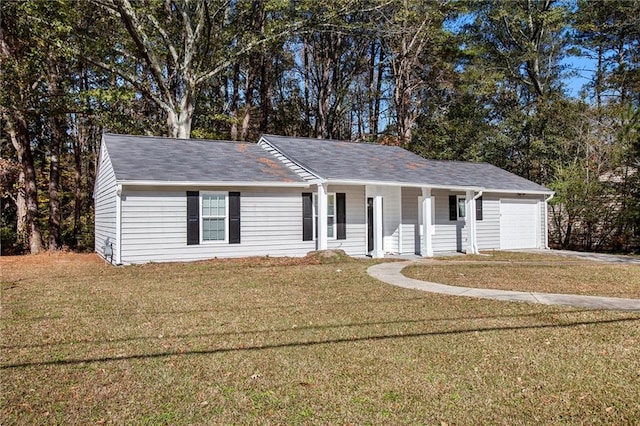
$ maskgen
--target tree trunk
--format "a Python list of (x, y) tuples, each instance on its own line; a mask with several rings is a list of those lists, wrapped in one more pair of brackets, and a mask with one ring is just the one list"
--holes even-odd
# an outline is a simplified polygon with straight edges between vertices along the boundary
[(378, 66), (374, 105), (373, 132), (374, 138), (377, 139), (379, 132), (379, 117), (381, 104), (382, 90), (382, 84), (384, 68), (384, 49), (380, 45), (379, 52)]
[(238, 110), (239, 88), (239, 77), (240, 71), (239, 64), (240, 63), (236, 62), (233, 69), (232, 87), (233, 87), (232, 95), (230, 105), (232, 120), (231, 126), (230, 135), (231, 140), (236, 141), (238, 140), (238, 124), (237, 120), (238, 116)]
[(319, 84), (317, 108), (316, 127), (315, 138), (324, 138), (328, 137), (328, 123), (329, 105), (331, 94), (331, 74), (330, 76), (331, 68), (331, 61), (327, 54), (325, 53), (321, 61), (321, 75)]
[(374, 127), (375, 124), (374, 111), (375, 100), (377, 96), (375, 90), (376, 85), (375, 82), (376, 58), (377, 54), (376, 47), (376, 41), (372, 40), (370, 48), (370, 52), (368, 72), (369, 94), (368, 104), (369, 126), (369, 134), (375, 138), (377, 131)]
[[(49, 197), (49, 221), (48, 219), (49, 231), (48, 246), (49, 250), (58, 250), (62, 247), (61, 238), (61, 219), (59, 189), (60, 183), (60, 154), (62, 142), (66, 135), (66, 124), (64, 116), (61, 116), (57, 107), (52, 111), (50, 111), (51, 116), (49, 122), (51, 127), (50, 154), (50, 163), (48, 193)], [(61, 91), (59, 85), (59, 75), (56, 63), (50, 60), (48, 65), (48, 91), (51, 98), (57, 100), (61, 98)]]
[(564, 249), (568, 249), (570, 245), (571, 241), (573, 224), (574, 219), (573, 218), (569, 218), (567, 222), (564, 239), (563, 238), (562, 244), (562, 248)]
[(25, 218), (29, 241), (30, 254), (38, 254), (42, 249), (42, 238), (38, 222), (38, 208), (37, 185), (36, 176), (26, 120), (19, 111), (13, 110), (10, 115), (7, 113), (3, 113), (7, 125), (8, 131), (12, 144), (16, 150), (19, 162), (21, 165), (24, 176), (24, 193), (26, 209), (26, 214)]
[(50, 143), (50, 163), (48, 191), (49, 195), (49, 229), (48, 248), (51, 250), (59, 250), (61, 247), (61, 224), (60, 201), (59, 193), (60, 177), (59, 163), (61, 140), (63, 133), (59, 127), (62, 121), (59, 117), (52, 117), (52, 137)]
[(83, 207), (82, 186), (82, 149), (84, 144), (79, 133), (74, 145), (74, 172), (73, 176), (74, 188), (74, 214), (72, 236), (74, 242), (74, 246), (76, 249), (79, 245), (80, 222)]
[(183, 100), (181, 103), (183, 104), (183, 108), (178, 111), (174, 110), (167, 110), (167, 122), (168, 136), (173, 138), (182, 139), (189, 139), (190, 135), (192, 122), (194, 105), (190, 101)]
[(255, 75), (253, 67), (253, 61), (250, 61), (247, 73), (247, 83), (245, 93), (245, 109), (242, 124), (240, 140), (247, 141), (249, 132), (250, 123), (253, 104), (253, 92), (255, 79)]
[(414, 120), (412, 112), (410, 111), (411, 105), (410, 95), (408, 94), (408, 90), (404, 84), (402, 78), (396, 78), (396, 86), (394, 96), (394, 100), (396, 111), (397, 139), (400, 146), (407, 146), (411, 140), (412, 128)]
[(27, 215), (27, 207), (25, 193), (25, 176), (23, 168), (21, 164), (18, 176), (18, 184), (17, 193), (15, 197), (17, 224), (16, 222), (17, 240), (18, 244), (22, 247), (26, 246), (28, 242)]
[(371, 44), (370, 51), (369, 74), (369, 97), (368, 101), (369, 111), (369, 133), (373, 140), (377, 139), (379, 131), (379, 116), (381, 100), (382, 79), (384, 68), (383, 60), (384, 58), (384, 49), (381, 43), (374, 40)]
[(307, 42), (303, 40), (303, 67), (304, 89), (304, 106), (306, 131), (304, 136), (311, 136), (311, 119), (310, 96), (310, 80), (309, 47)]
[(272, 82), (269, 78), (268, 74), (269, 66), (265, 55), (261, 55), (260, 78), (260, 106), (261, 112), (259, 129), (261, 133), (266, 133), (268, 127), (269, 105), (271, 97), (271, 92)]

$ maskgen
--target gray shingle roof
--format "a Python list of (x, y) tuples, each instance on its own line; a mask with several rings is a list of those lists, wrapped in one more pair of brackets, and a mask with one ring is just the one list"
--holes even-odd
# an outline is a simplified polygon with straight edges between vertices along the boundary
[(352, 180), (374, 182), (393, 182), (445, 186), (469, 186), (495, 190), (552, 192), (547, 188), (487, 163), (427, 160), (400, 147), (330, 140), (263, 135), (263, 138), (283, 154), (323, 178), (330, 180)]
[(255, 144), (204, 140), (179, 140), (169, 138), (106, 134), (103, 138), (118, 181), (201, 182), (295, 182), (300, 183), (305, 182), (279, 161)]
[[(324, 179), (332, 180), (378, 182), (393, 182), (422, 185), (480, 187), (490, 190), (552, 192), (545, 187), (486, 163), (477, 163), (428, 160), (399, 147), (331, 140), (263, 135), (264, 139), (286, 156)], [(205, 140), (180, 140), (158, 137), (105, 134), (103, 138), (118, 181), (204, 182), (304, 183), (302, 179), (270, 154), (255, 144)]]

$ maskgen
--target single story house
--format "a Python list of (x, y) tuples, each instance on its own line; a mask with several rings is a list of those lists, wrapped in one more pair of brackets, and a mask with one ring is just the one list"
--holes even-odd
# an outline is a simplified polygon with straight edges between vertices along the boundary
[(190, 261), (217, 257), (270, 256), (303, 256), (312, 250), (343, 249), (348, 255), (382, 257), (388, 254), (415, 254), (432, 257), (435, 253), (462, 251), (476, 254), (479, 250), (547, 248), (547, 201), (554, 194), (549, 189), (489, 164), (428, 160), (399, 147), (331, 140), (263, 135), (257, 144), (202, 140), (179, 140), (166, 138), (103, 134), (95, 190), (95, 251), (117, 264), (174, 261)]

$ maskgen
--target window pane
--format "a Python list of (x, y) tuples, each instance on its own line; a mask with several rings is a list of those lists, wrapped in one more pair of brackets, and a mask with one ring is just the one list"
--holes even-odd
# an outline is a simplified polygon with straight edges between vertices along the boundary
[(328, 215), (332, 216), (333, 214), (334, 216), (335, 200), (335, 196), (333, 195), (329, 195), (328, 198)]
[(210, 216), (210, 200), (208, 196), (207, 195), (203, 195), (202, 200), (202, 215), (205, 216)]
[(334, 218), (332, 217), (328, 217), (328, 223), (327, 234), (328, 238), (333, 238), (334, 236)]
[(203, 241), (217, 241), (225, 239), (225, 218), (203, 218)]
[(224, 216), (225, 214), (225, 196), (223, 195), (218, 195), (216, 196), (217, 202), (217, 208), (216, 215), (220, 216)]
[(226, 215), (225, 196), (224, 194), (206, 194), (202, 196), (202, 217), (223, 217)]
[(458, 216), (461, 218), (465, 217), (465, 199), (463, 198), (459, 198), (458, 201)]

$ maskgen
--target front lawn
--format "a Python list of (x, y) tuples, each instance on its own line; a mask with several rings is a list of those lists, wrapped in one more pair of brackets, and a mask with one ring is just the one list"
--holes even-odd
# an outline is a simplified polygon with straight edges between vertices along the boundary
[(257, 259), (119, 267), (107, 266), (93, 255), (60, 254), (0, 259), (2, 271), (1, 303), (0, 424), (474, 424), (640, 424), (640, 313), (599, 311), (445, 296), (398, 288), (376, 281), (365, 273), (372, 260), (322, 264), (302, 259)]
[(631, 264), (615, 264), (585, 260), (549, 254), (545, 255), (516, 252), (489, 252), (484, 255), (451, 257), (419, 265), (413, 265), (403, 269), (403, 274), (411, 278), (463, 287), (484, 288), (533, 292), (575, 294), (640, 299), (640, 266)]

